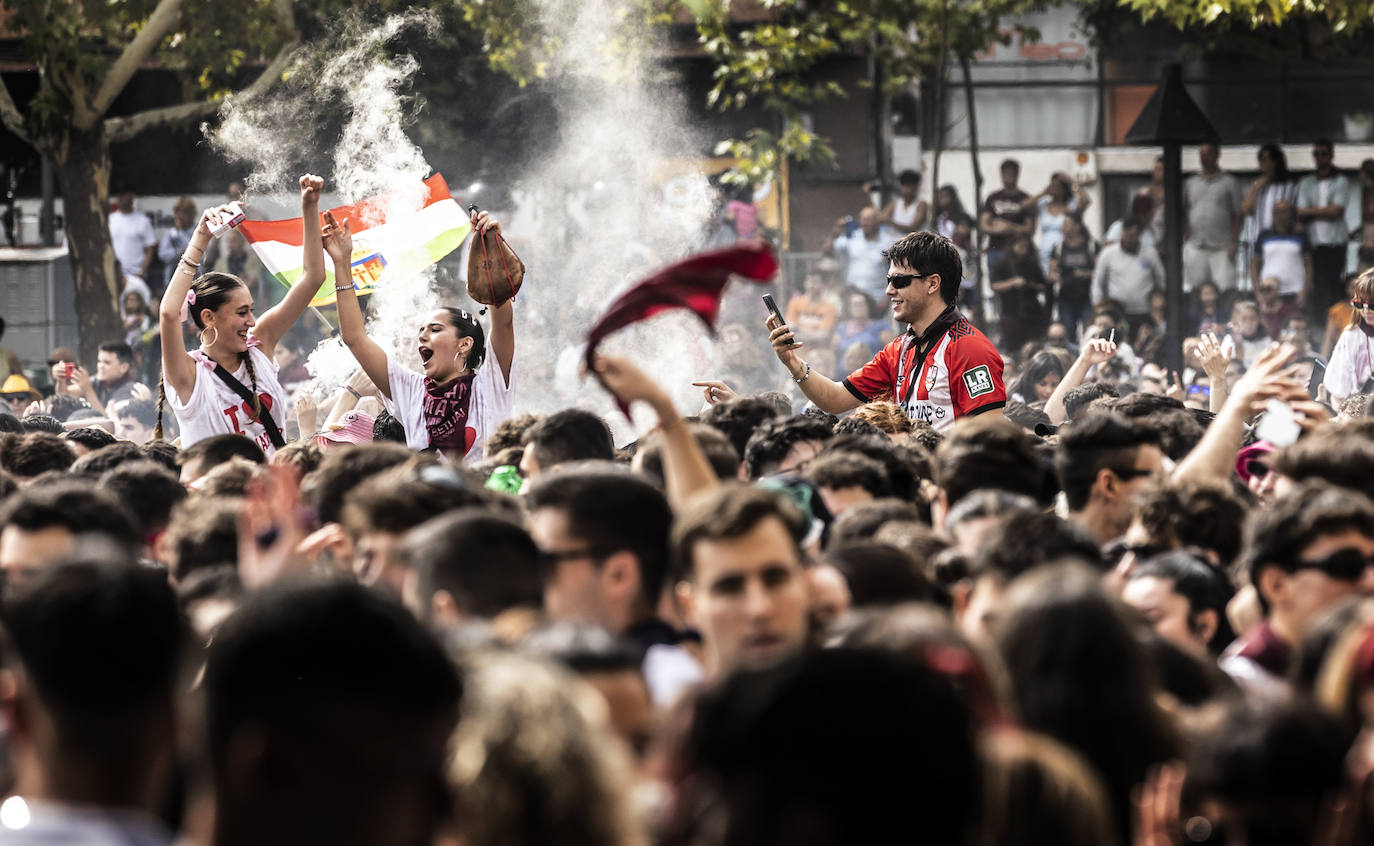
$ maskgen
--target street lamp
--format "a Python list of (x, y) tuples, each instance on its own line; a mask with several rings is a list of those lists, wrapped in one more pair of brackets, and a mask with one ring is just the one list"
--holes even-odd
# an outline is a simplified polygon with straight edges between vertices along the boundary
[(1219, 136), (1205, 115), (1183, 86), (1180, 64), (1171, 63), (1164, 66), (1162, 80), (1123, 139), (1129, 145), (1152, 146), (1157, 144), (1163, 146), (1165, 222), (1163, 251), (1166, 285), (1166, 312), (1167, 320), (1166, 349), (1168, 366), (1171, 372), (1183, 372), (1183, 300), (1182, 279), (1183, 204), (1181, 150), (1184, 144), (1218, 143)]

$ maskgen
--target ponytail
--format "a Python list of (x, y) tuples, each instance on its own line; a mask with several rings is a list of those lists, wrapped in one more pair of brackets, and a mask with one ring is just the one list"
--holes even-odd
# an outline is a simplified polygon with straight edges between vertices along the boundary
[(160, 374), (158, 382), (158, 396), (156, 404), (156, 420), (153, 432), (154, 440), (161, 441), (165, 441), (163, 422), (164, 408), (166, 400), (165, 382), (164, 377)]
[(242, 352), (242, 358), (245, 364), (246, 369), (250, 379), (251, 389), (251, 401), (254, 415), (261, 423), (261, 404), (256, 377), (255, 368), (251, 359), (251, 348)]

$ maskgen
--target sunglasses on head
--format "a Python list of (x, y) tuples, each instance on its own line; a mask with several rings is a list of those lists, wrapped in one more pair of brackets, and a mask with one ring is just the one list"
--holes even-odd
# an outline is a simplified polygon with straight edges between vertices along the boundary
[(891, 274), (886, 277), (886, 281), (896, 290), (902, 290), (909, 286), (913, 281), (934, 275), (926, 272), (925, 274)]
[(1297, 569), (1315, 569), (1336, 580), (1343, 581), (1357, 581), (1362, 577), (1366, 569), (1374, 566), (1374, 557), (1368, 556), (1359, 550), (1352, 548), (1345, 548), (1332, 553), (1324, 558), (1314, 561), (1298, 561)]

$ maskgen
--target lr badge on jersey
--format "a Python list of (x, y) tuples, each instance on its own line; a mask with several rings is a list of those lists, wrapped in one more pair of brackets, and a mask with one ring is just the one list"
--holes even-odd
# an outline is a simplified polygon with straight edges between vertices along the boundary
[(995, 389), (988, 367), (984, 364), (964, 372), (962, 377), (970, 398), (975, 398), (983, 394), (990, 393)]

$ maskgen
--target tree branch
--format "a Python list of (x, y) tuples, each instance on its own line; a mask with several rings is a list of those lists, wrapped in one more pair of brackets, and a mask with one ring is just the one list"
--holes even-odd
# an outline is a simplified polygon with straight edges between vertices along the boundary
[(89, 130), (100, 120), (137, 71), (149, 57), (179, 18), (182, 0), (160, 0), (142, 28), (121, 54), (106, 74), (88, 112), (82, 116), (85, 120), (77, 123), (78, 129)]
[(129, 140), (145, 130), (155, 127), (207, 116), (219, 110), (227, 100), (251, 99), (261, 94), (280, 80), (282, 74), (293, 58), (299, 42), (295, 38), (283, 46), (272, 62), (250, 85), (223, 101), (204, 100), (148, 110), (128, 116), (106, 119), (105, 132), (108, 142), (115, 143)]
[(13, 99), (8, 87), (0, 76), (0, 123), (26, 143), (34, 144), (27, 131), (24, 119)]

